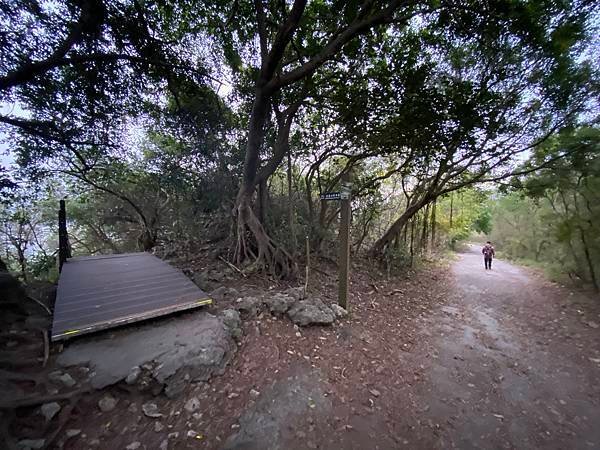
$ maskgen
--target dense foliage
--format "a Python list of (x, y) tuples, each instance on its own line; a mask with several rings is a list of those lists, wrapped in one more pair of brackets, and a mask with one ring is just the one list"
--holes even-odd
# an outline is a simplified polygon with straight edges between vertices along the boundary
[[(597, 106), (597, 61), (589, 50), (596, 26), (594, 2), (538, 0), (375, 2), (293, 1), (194, 1), (172, 2), (93, 0), (48, 2), (2, 0), (0, 10), (0, 99), (3, 105), (0, 121), (6, 142), (19, 165), (12, 172), (23, 180), (16, 188), (9, 177), (0, 172), (1, 191), (15, 198), (3, 207), (3, 258), (26, 277), (28, 261), (46, 255), (36, 271), (46, 270), (56, 248), (54, 216), (58, 198), (67, 197), (72, 245), (76, 253), (118, 252), (163, 247), (191, 248), (207, 240), (218, 247), (219, 255), (245, 270), (264, 270), (276, 276), (294, 276), (307, 242), (311, 251), (334, 257), (338, 203), (318, 200), (321, 193), (339, 190), (342, 178), (352, 180), (353, 250), (391, 265), (414, 263), (415, 258), (467, 238), (473, 232), (489, 233), (501, 201), (491, 206), (481, 185), (521, 175), (521, 191), (535, 204), (553, 193), (534, 184), (555, 170), (580, 170), (582, 147), (566, 143), (567, 130), (583, 126)], [(593, 230), (583, 221), (566, 220), (574, 230), (569, 236), (574, 246), (577, 232), (590, 242)], [(581, 278), (594, 278), (585, 255), (574, 262)]]
[(567, 153), (566, 157), (554, 161), (542, 170), (514, 181), (517, 189), (497, 199), (494, 208), (494, 230), (493, 235), (503, 252), (513, 257), (531, 260), (548, 267), (553, 276), (568, 275), (572, 278), (586, 282), (599, 289), (600, 273), (600, 128), (583, 127), (576, 130), (563, 133), (554, 137), (536, 150), (533, 161), (552, 160), (562, 153)]

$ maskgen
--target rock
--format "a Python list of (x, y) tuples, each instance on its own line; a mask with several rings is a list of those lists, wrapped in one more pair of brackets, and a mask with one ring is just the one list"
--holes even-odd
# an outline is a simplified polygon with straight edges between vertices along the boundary
[(349, 313), (343, 308), (337, 304), (333, 304), (329, 305), (331, 309), (334, 313), (336, 317), (338, 319), (346, 317)]
[(70, 374), (66, 373), (59, 377), (60, 382), (67, 387), (72, 387), (76, 385), (76, 381), (72, 378)]
[[(232, 428), (235, 432), (228, 437), (226, 442), (217, 447), (227, 450), (264, 450), (285, 449), (289, 447), (291, 426), (305, 423), (308, 410), (315, 421), (321, 421), (331, 416), (332, 405), (330, 397), (326, 396), (320, 373), (298, 368), (287, 376), (282, 373), (280, 379), (261, 392), (259, 399), (246, 408)], [(294, 447), (301, 448), (305, 447), (304, 442), (298, 442)]]
[(179, 432), (172, 432), (167, 435), (168, 439), (173, 440), (178, 439), (179, 435)]
[(44, 447), (45, 445), (45, 439), (23, 439), (18, 442), (17, 445), (19, 448), (28, 449), (40, 449)]
[(240, 297), (240, 295), (239, 291), (234, 288), (229, 288), (228, 287), (226, 296), (232, 299)]
[(228, 394), (227, 398), (229, 399), (233, 399), (239, 397), (239, 394), (235, 392), (232, 392)]
[(291, 296), (281, 293), (277, 293), (273, 295), (264, 299), (263, 302), (268, 308), (271, 313), (276, 314), (283, 314), (290, 309), (297, 300), (297, 299)]
[(163, 390), (171, 398), (180, 394), (192, 382), (209, 380), (212, 376), (221, 374), (236, 350), (236, 345), (221, 318), (204, 311), (200, 314), (192, 314), (164, 319), (158, 322), (137, 325), (134, 330), (127, 328), (115, 330), (110, 338), (105, 334), (89, 340), (80, 340), (69, 345), (58, 357), (58, 364), (64, 367), (87, 364), (95, 374), (90, 377), (91, 388), (101, 389), (126, 379), (134, 366), (142, 367), (143, 371), (136, 384), (145, 383), (148, 389)]
[(157, 432), (161, 432), (165, 428), (163, 424), (161, 422), (157, 421), (156, 421), (154, 425), (154, 431)]
[(139, 441), (135, 441), (126, 446), (126, 450), (136, 450), (140, 448), (141, 447), (141, 443)]
[(187, 381), (184, 376), (173, 377), (169, 380), (167, 382), (165, 389), (165, 395), (170, 399), (178, 398), (177, 397), (182, 394), (186, 387), (189, 383), (189, 376)]
[(142, 405), (142, 410), (144, 414), (148, 417), (155, 418), (162, 417), (163, 415), (159, 410), (157, 405), (156, 404), (151, 402), (147, 402)]
[(98, 403), (99, 409), (103, 412), (109, 412), (113, 410), (118, 402), (118, 400), (109, 395), (107, 395), (100, 399)]
[(224, 286), (220, 286), (212, 290), (209, 294), (210, 298), (218, 301), (237, 298), (240, 296), (238, 291), (234, 288), (227, 288)]
[(378, 397), (381, 395), (380, 391), (379, 391), (375, 389), (372, 389), (368, 391), (373, 395), (373, 396)]
[(243, 314), (245, 314), (251, 317), (255, 317), (258, 313), (261, 306), (261, 302), (258, 298), (254, 297), (245, 297), (237, 300), (236, 305), (236, 309)]
[(210, 278), (211, 278), (207, 270), (202, 272), (196, 273), (192, 276), (192, 281), (201, 289), (206, 292), (210, 292), (215, 289), (216, 285)]
[(139, 377), (141, 373), (142, 372), (140, 366), (136, 366), (132, 368), (130, 372), (127, 376), (125, 380), (126, 383), (130, 385), (135, 384), (139, 378)]
[(91, 440), (90, 439), (89, 444), (90, 446), (94, 446), (95, 447), (100, 445), (100, 440), (96, 438)]
[(219, 300), (224, 300), (228, 293), (228, 289), (224, 286), (220, 286), (209, 293), (210, 298), (216, 301)]
[(49, 379), (57, 384), (60, 383), (67, 387), (71, 387), (75, 386), (76, 383), (74, 379), (67, 373), (63, 373), (59, 371), (54, 371), (56, 372), (51, 372), (49, 375)]
[(52, 403), (47, 403), (41, 406), (40, 410), (42, 415), (45, 417), (46, 421), (50, 421), (61, 409), (61, 406), (56, 402), (50, 402)]
[(159, 447), (160, 450), (167, 450), (168, 448), (168, 440), (166, 439), (162, 441)]
[(67, 429), (65, 433), (65, 437), (66, 435), (67, 439), (70, 438), (77, 436), (82, 433), (80, 429)]
[(335, 313), (320, 300), (313, 300), (311, 301), (303, 300), (297, 302), (287, 313), (288, 317), (295, 323), (301, 326), (307, 326), (313, 324), (331, 324), (335, 319)]
[(190, 413), (192, 413), (200, 409), (200, 402), (198, 398), (196, 397), (192, 397), (186, 401), (185, 406), (184, 404), (184, 409)]
[(260, 392), (254, 389), (251, 389), (249, 392), (250, 397), (254, 399), (256, 399), (260, 396)]
[(288, 288), (285, 292), (285, 294), (293, 298), (297, 301), (305, 299), (305, 295), (304, 288), (302, 287), (295, 287), (291, 288)]
[(237, 339), (241, 338), (242, 334), (241, 325), (241, 321), (239, 312), (233, 309), (226, 309), (221, 314), (223, 322), (231, 334), (233, 338)]

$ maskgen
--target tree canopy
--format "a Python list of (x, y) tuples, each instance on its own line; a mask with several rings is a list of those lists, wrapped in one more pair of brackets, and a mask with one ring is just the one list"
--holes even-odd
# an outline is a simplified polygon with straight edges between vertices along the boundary
[[(416, 244), (416, 234), (434, 240), (436, 225), (454, 192), (469, 192), (475, 186), (556, 168), (559, 160), (570, 168), (584, 152), (579, 145), (563, 145), (559, 151), (548, 149), (569, 130), (583, 130), (597, 106), (598, 65), (589, 51), (595, 28), (595, 2), (535, 0), (375, 2), (297, 1), (116, 2), (108, 0), (46, 2), (37, 0), (4, 2), (0, 8), (1, 36), (0, 102), (8, 106), (0, 117), (2, 129), (23, 173), (31, 180), (57, 179), (62, 192), (100, 207), (102, 219), (85, 218), (87, 234), (105, 242), (83, 245), (96, 251), (123, 249), (116, 236), (125, 234), (146, 251), (179, 232), (194, 236), (194, 221), (206, 216), (233, 221), (223, 256), (239, 267), (262, 269), (279, 277), (294, 276), (300, 236), (308, 234), (312, 247), (324, 252), (338, 213), (336, 205), (318, 201), (318, 194), (337, 189), (342, 178), (350, 176), (353, 185), (356, 249), (384, 259), (400, 245)], [(489, 233), (489, 211), (484, 209), (469, 217), (467, 228)]]

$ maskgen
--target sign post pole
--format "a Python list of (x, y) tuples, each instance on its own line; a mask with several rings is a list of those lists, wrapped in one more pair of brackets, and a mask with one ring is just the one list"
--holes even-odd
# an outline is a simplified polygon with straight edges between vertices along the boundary
[(66, 217), (66, 211), (65, 200), (63, 199), (59, 202), (58, 225), (59, 247), (58, 251), (59, 261), (59, 272), (61, 272), (63, 264), (65, 263), (67, 259), (71, 257), (71, 253), (69, 244), (67, 228)]
[(340, 194), (341, 218), (339, 234), (339, 275), (338, 298), (338, 304), (345, 309), (348, 310), (349, 275), (350, 259), (350, 240), (351, 198), (351, 185), (349, 179), (349, 175), (345, 174), (342, 178), (342, 190)]

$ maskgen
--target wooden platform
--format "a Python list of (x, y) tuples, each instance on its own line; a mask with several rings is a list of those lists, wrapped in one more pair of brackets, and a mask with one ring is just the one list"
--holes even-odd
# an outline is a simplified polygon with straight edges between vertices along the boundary
[(131, 253), (127, 254), (81, 257), (71, 258), (64, 263), (59, 281), (54, 313), (51, 340), (56, 341), (96, 331), (213, 303), (211, 299), (180, 271), (149, 253)]

